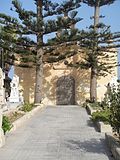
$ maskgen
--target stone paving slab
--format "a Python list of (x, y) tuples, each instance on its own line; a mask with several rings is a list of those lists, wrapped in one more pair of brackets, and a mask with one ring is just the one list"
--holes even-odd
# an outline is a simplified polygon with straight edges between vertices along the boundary
[(84, 108), (76, 106), (61, 106), (57, 107), (48, 107), (44, 110), (39, 112), (29, 120), (21, 127), (19, 128), (13, 133), (7, 137), (6, 144), (3, 148), (0, 149), (0, 160), (113, 160), (104, 140), (104, 135), (98, 132), (94, 129), (93, 124), (90, 120)]

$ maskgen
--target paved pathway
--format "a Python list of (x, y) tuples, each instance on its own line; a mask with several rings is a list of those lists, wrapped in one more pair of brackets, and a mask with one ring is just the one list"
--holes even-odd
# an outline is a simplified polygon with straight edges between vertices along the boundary
[(49, 107), (41, 112), (39, 112), (16, 131), (7, 137), (7, 141), (5, 146), (0, 149), (0, 160), (112, 160), (110, 152), (107, 149), (104, 139), (104, 135), (96, 132), (91, 121), (90, 121), (85, 109), (78, 107), (67, 106), (63, 107)]

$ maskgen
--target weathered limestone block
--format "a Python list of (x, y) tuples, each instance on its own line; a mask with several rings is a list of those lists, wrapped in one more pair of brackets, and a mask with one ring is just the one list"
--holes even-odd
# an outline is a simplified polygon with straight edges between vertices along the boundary
[(87, 103), (86, 107), (86, 111), (87, 109), (88, 114), (92, 115), (93, 113), (97, 111), (97, 110), (92, 108), (89, 103), (88, 105)]
[(106, 133), (107, 132), (112, 133), (112, 128), (109, 124), (105, 124), (102, 122), (96, 122), (96, 124), (98, 128), (101, 133)]
[(105, 136), (105, 138), (107, 142), (108, 146), (110, 149), (112, 153), (114, 158), (116, 159), (114, 160), (120, 160), (120, 141), (111, 134), (113, 133), (106, 133)]

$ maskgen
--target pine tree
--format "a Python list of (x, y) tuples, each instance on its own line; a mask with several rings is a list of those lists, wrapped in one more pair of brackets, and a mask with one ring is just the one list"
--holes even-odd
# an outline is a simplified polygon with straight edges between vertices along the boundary
[[(90, 6), (93, 7), (94, 7), (94, 18), (93, 16), (94, 20), (94, 29), (96, 33), (98, 30), (98, 29), (97, 25), (99, 24), (100, 12), (100, 7), (107, 5), (109, 5), (115, 2), (117, 0), (83, 0), (83, 3), (85, 3)], [(93, 102), (95, 100), (96, 102), (97, 98), (97, 71), (95, 67), (93, 66), (91, 69), (91, 75), (90, 90), (90, 98)]]
[[(0, 48), (2, 48), (3, 58), (3, 68), (4, 70), (5, 63), (13, 63), (14, 59), (14, 56), (12, 51), (12, 47), (13, 43), (12, 44), (13, 39), (16, 39), (16, 35), (9, 31), (5, 28), (2, 26), (1, 25), (0, 34)], [(7, 42), (6, 40), (7, 38)]]
[[(65, 64), (71, 67), (79, 68), (83, 69), (90, 70), (91, 75), (90, 80), (91, 82), (94, 75), (95, 74), (97, 80), (99, 76), (106, 76), (107, 74), (112, 72), (112, 68), (116, 66), (117, 63), (115, 61), (116, 54), (117, 52), (115, 48), (119, 46), (118, 44), (117, 46), (112, 43), (113, 35), (110, 31), (110, 30), (109, 26), (106, 26), (102, 23), (98, 25), (99, 31), (96, 33), (94, 29), (94, 26), (90, 26), (89, 30), (80, 32), (79, 35), (76, 40), (78, 39), (80, 41), (77, 41), (79, 46), (82, 50), (82, 59), (79, 60), (73, 63), (74, 62), (67, 63), (69, 62), (65, 61)], [(92, 85), (90, 81), (90, 98), (91, 102), (93, 102), (98, 98), (96, 96), (96, 99), (92, 96), (93, 94), (92, 89)], [(97, 69), (95, 73), (93, 69)], [(95, 89), (97, 89), (96, 87)]]
[[(83, 49), (86, 54), (83, 62), (69, 63), (66, 61), (65, 60), (65, 64), (72, 67), (80, 68), (89, 69), (91, 70), (90, 87), (90, 100), (93, 102), (97, 100), (97, 80), (98, 76), (106, 76), (108, 72), (109, 74), (111, 71), (112, 67), (116, 65), (116, 63), (112, 62), (112, 60), (115, 61), (114, 58), (113, 53), (116, 57), (116, 53), (115, 48), (120, 47), (120, 44), (116, 44), (116, 42), (119, 42), (120, 34), (119, 32), (113, 33), (111, 33), (110, 28), (110, 26), (107, 26), (101, 23), (99, 23), (99, 19), (103, 17), (104, 16), (100, 16), (100, 7), (102, 7), (102, 6), (111, 4), (115, 1), (103, 1), (101, 0), (91, 1), (92, 0), (88, 1), (87, 0), (82, 2), (86, 3), (92, 7), (94, 7), (94, 14), (93, 18), (94, 20), (94, 24), (90, 26), (89, 30), (87, 31), (78, 31), (77, 29), (73, 28), (69, 31), (66, 31), (59, 36), (59, 38), (52, 39), (50, 42), (55, 44), (62, 42), (63, 37), (66, 41), (67, 42), (72, 39), (73, 40), (73, 44), (79, 45), (80, 48)], [(103, 61), (100, 60), (102, 59)]]
[[(77, 45), (79, 44), (80, 48), (83, 49), (86, 54), (83, 62), (69, 63), (66, 61), (65, 60), (65, 64), (72, 67), (80, 68), (89, 69), (91, 70), (90, 87), (90, 100), (93, 102), (97, 100), (97, 80), (98, 76), (106, 76), (107, 74), (107, 72), (111, 72), (112, 67), (115, 66), (115, 63), (112, 63), (113, 57), (114, 59), (113, 52), (116, 57), (116, 53), (115, 48), (120, 47), (120, 43), (116, 44), (116, 42), (119, 42), (120, 34), (119, 32), (113, 33), (111, 33), (110, 28), (110, 26), (107, 26), (101, 23), (99, 23), (99, 18), (103, 16), (100, 16), (99, 14), (100, 8), (101, 6), (113, 3), (115, 1), (112, 1), (108, 3), (108, 1), (102, 1), (98, 0), (100, 1), (88, 1), (93, 8), (94, 6), (94, 17), (93, 15), (94, 20), (94, 24), (90, 26), (88, 31), (78, 31), (77, 29), (71, 30), (71, 32), (64, 33), (64, 36), (67, 42), (70, 38), (72, 34), (72, 32), (75, 33), (73, 37), (72, 35), (72, 39), (75, 45), (75, 40)], [(56, 42), (57, 44), (60, 40), (61, 41), (63, 35), (62, 33), (61, 38), (57, 39), (53, 39), (54, 44)], [(87, 0), (83, 2), (86, 2), (87, 4)], [(102, 58), (102, 62), (101, 60)]]
[[(11, 49), (11, 44), (12, 46), (11, 39), (14, 39), (16, 37), (15, 34), (11, 33), (13, 32), (8, 32), (7, 28), (6, 30), (3, 26), (1, 26), (0, 33), (0, 38), (1, 36), (0, 43), (0, 47), (2, 50), (0, 60), (1, 66), (0, 66), (4, 72), (5, 74), (4, 84), (5, 92), (5, 94), (6, 98), (5, 96), (6, 100), (10, 95), (11, 90), (10, 83), (12, 79), (11, 78), (8, 74), (11, 67), (14, 63), (15, 58), (13, 53)], [(6, 40), (7, 37), (7, 42)]]
[[(33, 54), (35, 58), (36, 68), (36, 76), (35, 97), (35, 103), (37, 103), (41, 102), (42, 98), (42, 89), (43, 69), (43, 64), (44, 54), (46, 53), (45, 49), (49, 50), (49, 51), (52, 50), (50, 46), (50, 49), (49, 49), (43, 41), (43, 36), (50, 33), (55, 32), (62, 31), (60, 30), (68, 29), (73, 25), (74, 25), (81, 20), (80, 18), (76, 18), (77, 12), (73, 11), (81, 6), (80, 5), (81, 0), (69, 0), (62, 3), (54, 3), (50, 0), (35, 0), (35, 4), (37, 9), (37, 12), (31, 11), (27, 11), (23, 9), (21, 3), (17, 0), (13, 0), (12, 2), (14, 6), (15, 10), (18, 14), (19, 16), (19, 20), (6, 15), (6, 14), (1, 13), (0, 16), (0, 23), (4, 25), (4, 29), (5, 28), (17, 34), (17, 39), (12, 38), (12, 42), (13, 44), (11, 47), (14, 52), (18, 53), (22, 53), (30, 55)], [(27, 35), (35, 35), (37, 38), (37, 42), (27, 37)], [(60, 55), (56, 60), (60, 58), (62, 57)], [(54, 19), (54, 16), (56, 16), (56, 19)], [(12, 7), (11, 10), (13, 10)]]

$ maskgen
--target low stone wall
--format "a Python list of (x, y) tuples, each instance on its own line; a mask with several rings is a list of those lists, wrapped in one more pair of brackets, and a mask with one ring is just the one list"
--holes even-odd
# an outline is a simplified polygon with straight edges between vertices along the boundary
[(0, 110), (0, 149), (5, 143), (5, 137), (9, 135), (11, 133), (15, 131), (18, 127), (22, 126), (24, 122), (25, 122), (36, 113), (40, 110), (42, 110), (43, 107), (44, 109), (44, 105), (42, 104), (36, 104), (36, 107), (34, 109), (27, 113), (25, 115), (14, 122), (13, 121), (13, 126), (11, 130), (10, 131), (5, 134), (7, 135), (4, 135), (2, 128), (2, 110)]
[(102, 122), (96, 122), (97, 127), (99, 131), (99, 132), (104, 133), (108, 132), (112, 133), (112, 129), (111, 125), (107, 124), (105, 124)]
[(0, 147), (2, 147), (5, 143), (5, 138), (2, 127), (2, 110), (0, 110)]
[[(98, 122), (100, 121), (96, 122), (95, 123), (96, 127), (97, 126), (99, 132), (104, 133), (108, 132), (112, 133), (112, 128), (109, 124), (105, 124), (102, 122)], [(86, 109), (89, 115), (93, 115), (91, 114), (95, 112), (98, 110), (93, 109), (88, 103), (86, 106)]]
[(88, 103), (86, 106), (86, 109), (89, 115), (93, 115), (91, 114), (97, 111), (98, 110), (93, 109)]
[(119, 141), (114, 137), (113, 137), (112, 133), (106, 133), (105, 136), (107, 143), (115, 159), (116, 160), (120, 160), (120, 141)]
[(0, 149), (5, 143), (5, 138), (2, 128), (0, 128)]
[(44, 107), (44, 105), (42, 104), (37, 104), (36, 109), (35, 107), (32, 111), (28, 112), (23, 116), (14, 122), (13, 121), (13, 126), (11, 130), (7, 133), (7, 136), (10, 132), (11, 133), (17, 129), (18, 127), (22, 126), (22, 124), (36, 113)]

